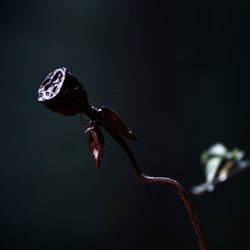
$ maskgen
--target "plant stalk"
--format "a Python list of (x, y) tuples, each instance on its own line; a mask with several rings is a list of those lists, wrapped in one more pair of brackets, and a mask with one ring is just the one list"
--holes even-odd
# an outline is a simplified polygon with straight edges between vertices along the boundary
[(145, 183), (156, 184), (167, 184), (173, 187), (177, 192), (181, 198), (186, 208), (193, 225), (197, 238), (199, 244), (200, 250), (207, 250), (205, 239), (202, 228), (197, 215), (187, 194), (182, 186), (175, 180), (170, 178), (164, 177), (154, 177), (146, 175), (143, 173), (141, 171), (131, 150), (128, 145), (121, 136), (120, 136), (115, 133), (110, 129), (102, 124), (102, 125), (117, 143), (122, 147), (126, 154), (131, 164), (134, 173), (139, 180)]

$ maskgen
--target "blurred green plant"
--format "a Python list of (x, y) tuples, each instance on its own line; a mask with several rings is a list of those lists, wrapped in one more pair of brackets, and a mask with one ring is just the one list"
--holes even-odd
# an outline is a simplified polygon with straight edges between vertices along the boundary
[(206, 181), (199, 185), (195, 186), (191, 189), (191, 193), (195, 195), (199, 195), (205, 192), (209, 192), (213, 191), (216, 185), (227, 180), (230, 177), (245, 170), (245, 169), (250, 168), (250, 162), (244, 159), (245, 153), (241, 150), (239, 148), (235, 148), (230, 151), (226, 148), (226, 146), (220, 143), (213, 144), (208, 150), (202, 152), (200, 158), (201, 164), (205, 166), (205, 175)]

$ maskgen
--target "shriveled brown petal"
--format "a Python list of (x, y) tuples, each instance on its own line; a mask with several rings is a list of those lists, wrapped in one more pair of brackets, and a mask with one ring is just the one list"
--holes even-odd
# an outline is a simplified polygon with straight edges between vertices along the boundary
[(91, 154), (95, 161), (97, 167), (99, 167), (102, 159), (103, 157), (105, 142), (103, 134), (99, 126), (95, 125), (94, 125), (90, 123), (90, 127), (88, 128), (87, 132), (89, 132), (89, 146)]
[(124, 137), (138, 142), (140, 141), (139, 138), (136, 137), (128, 127), (124, 120), (120, 117), (120, 115), (110, 108), (106, 107), (101, 107), (100, 111), (101, 113), (103, 122), (105, 127), (109, 127), (111, 129), (119, 135)]

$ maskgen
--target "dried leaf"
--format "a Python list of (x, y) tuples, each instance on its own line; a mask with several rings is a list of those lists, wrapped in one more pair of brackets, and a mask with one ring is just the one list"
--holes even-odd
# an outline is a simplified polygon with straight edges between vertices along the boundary
[(138, 142), (140, 141), (132, 132), (128, 127), (124, 120), (120, 117), (120, 115), (113, 110), (109, 108), (105, 107), (103, 107), (100, 109), (103, 120), (105, 126), (110, 128), (117, 133), (117, 134), (129, 139), (134, 140)]
[(99, 126), (95, 125), (92, 123), (90, 123), (90, 126), (87, 130), (88, 133), (89, 131), (89, 146), (91, 154), (95, 161), (97, 167), (99, 167), (103, 156), (105, 143), (104, 137), (102, 132)]

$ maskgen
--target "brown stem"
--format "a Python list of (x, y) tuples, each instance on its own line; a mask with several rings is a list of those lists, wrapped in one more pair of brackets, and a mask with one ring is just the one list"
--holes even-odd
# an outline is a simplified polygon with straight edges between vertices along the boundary
[(174, 188), (177, 191), (181, 198), (186, 208), (193, 225), (194, 229), (196, 233), (199, 245), (201, 250), (207, 250), (205, 239), (200, 222), (191, 202), (188, 197), (187, 194), (181, 185), (176, 181), (170, 178), (164, 177), (154, 177), (143, 174), (139, 168), (139, 167), (133, 154), (128, 145), (123, 139), (123, 138), (118, 135), (115, 133), (110, 129), (106, 127), (105, 128), (115, 141), (120, 144), (120, 145), (126, 153), (133, 169), (133, 171), (138, 179), (142, 181), (142, 182), (156, 184), (168, 184)]
[[(250, 160), (243, 160), (239, 162), (235, 162), (234, 165), (229, 171), (227, 175), (227, 179), (246, 170), (249, 170), (250, 168)], [(218, 177), (215, 179), (213, 184), (216, 185), (222, 182), (224, 182)], [(241, 164), (244, 164), (244, 166), (241, 166)]]
[[(250, 169), (250, 161), (249, 159), (247, 160), (242, 160), (238, 162), (236, 162), (232, 160), (227, 162), (227, 164), (231, 164), (231, 167), (228, 172), (227, 175), (226, 179), (221, 179), (219, 174), (216, 178), (215, 176), (215, 178), (211, 184), (215, 187), (216, 186), (219, 184), (224, 182), (229, 179), (233, 176), (241, 173), (245, 171)], [(209, 191), (207, 187), (210, 185), (206, 183), (203, 183), (203, 184), (196, 186), (191, 189), (192, 194), (195, 195), (200, 195), (205, 193)], [(199, 191), (193, 191), (198, 188), (196, 187), (202, 187), (197, 190)], [(203, 187), (204, 184), (204, 189)]]

